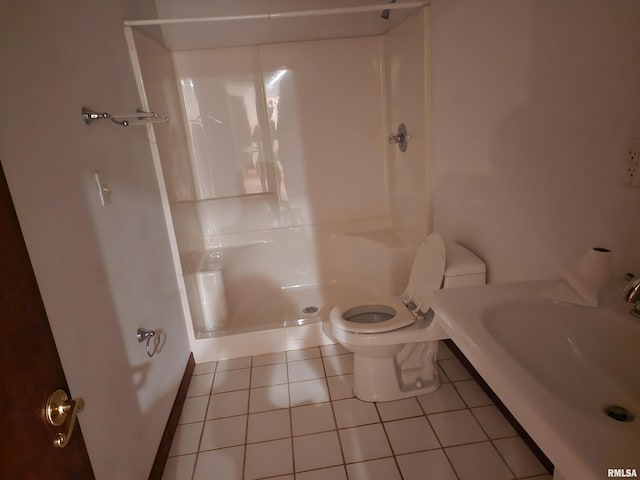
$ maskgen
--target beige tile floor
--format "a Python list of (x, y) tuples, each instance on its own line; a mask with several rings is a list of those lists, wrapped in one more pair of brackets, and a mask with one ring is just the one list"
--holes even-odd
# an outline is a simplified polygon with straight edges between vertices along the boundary
[(351, 391), (353, 355), (337, 345), (312, 348), (196, 365), (164, 475), (162, 480), (255, 480), (259, 479), (288, 480), (491, 480), (522, 479), (551, 480), (550, 476), (495, 406), (452, 353), (442, 343), (439, 358), (443, 384), (435, 393), (392, 402), (368, 403), (354, 398)]

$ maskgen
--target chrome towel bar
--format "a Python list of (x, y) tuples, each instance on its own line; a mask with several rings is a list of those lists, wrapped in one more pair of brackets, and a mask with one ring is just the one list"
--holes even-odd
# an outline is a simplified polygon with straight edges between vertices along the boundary
[(149, 123), (159, 123), (166, 122), (170, 119), (167, 117), (163, 117), (154, 112), (147, 112), (139, 110), (134, 113), (118, 113), (98, 112), (83, 106), (82, 111), (82, 117), (85, 123), (88, 124), (95, 120), (104, 119), (108, 119), (117, 124), (124, 126), (143, 125)]

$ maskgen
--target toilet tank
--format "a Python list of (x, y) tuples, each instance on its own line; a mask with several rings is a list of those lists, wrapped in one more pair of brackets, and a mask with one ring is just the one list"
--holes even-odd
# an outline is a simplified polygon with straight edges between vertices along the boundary
[(446, 244), (446, 261), (443, 288), (451, 288), (482, 285), (486, 283), (486, 266), (483, 260), (466, 248), (459, 244), (451, 242)]

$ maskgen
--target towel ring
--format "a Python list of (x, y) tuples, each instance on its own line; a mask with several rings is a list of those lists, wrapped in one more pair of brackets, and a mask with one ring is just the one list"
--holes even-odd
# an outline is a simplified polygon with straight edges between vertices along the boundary
[[(139, 343), (146, 341), (146, 352), (149, 357), (153, 357), (157, 351), (160, 343), (160, 335), (157, 334), (157, 331), (139, 328), (136, 336)], [(150, 346), (153, 340), (153, 348)]]

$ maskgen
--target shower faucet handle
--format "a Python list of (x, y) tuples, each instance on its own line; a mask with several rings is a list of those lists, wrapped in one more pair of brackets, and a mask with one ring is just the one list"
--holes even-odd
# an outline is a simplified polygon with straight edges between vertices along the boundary
[(407, 148), (408, 141), (410, 137), (407, 133), (406, 127), (404, 124), (400, 124), (397, 133), (388, 136), (388, 140), (389, 144), (398, 144), (399, 148), (400, 148), (401, 152), (405, 152)]
[(402, 133), (395, 133), (397, 134), (392, 134), (388, 136), (388, 140), (389, 144), (399, 144), (404, 143), (406, 139), (407, 141), (409, 138), (409, 136)]

